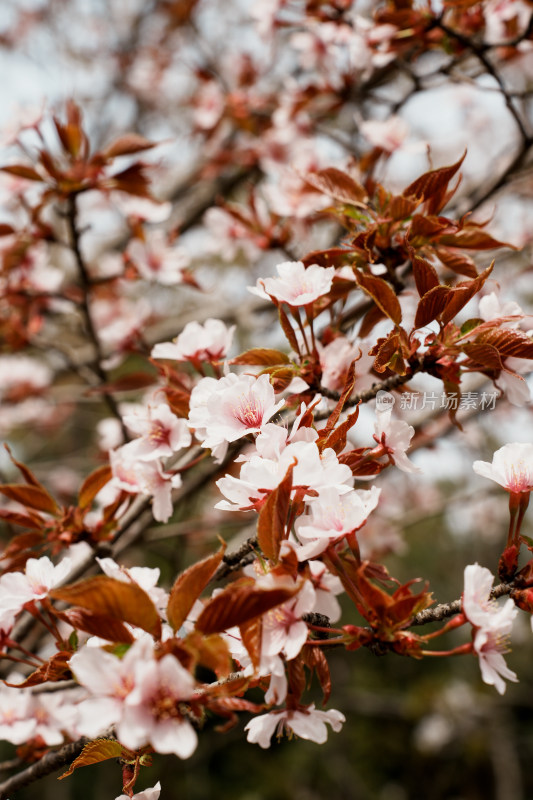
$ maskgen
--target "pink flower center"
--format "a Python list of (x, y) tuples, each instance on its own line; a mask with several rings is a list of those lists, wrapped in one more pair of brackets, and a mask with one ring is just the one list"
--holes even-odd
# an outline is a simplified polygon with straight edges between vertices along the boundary
[(158, 421), (154, 421), (150, 430), (149, 437), (151, 443), (155, 445), (160, 445), (164, 444), (170, 446), (170, 433), (169, 429), (165, 427), (162, 423)]
[(507, 489), (512, 492), (529, 492), (532, 488), (529, 474), (527, 469), (523, 462), (520, 461), (508, 468), (506, 476), (507, 480)]
[(264, 413), (264, 409), (258, 400), (255, 398), (247, 396), (241, 400), (234, 410), (234, 414), (235, 418), (248, 428), (253, 428), (260, 427), (262, 423)]

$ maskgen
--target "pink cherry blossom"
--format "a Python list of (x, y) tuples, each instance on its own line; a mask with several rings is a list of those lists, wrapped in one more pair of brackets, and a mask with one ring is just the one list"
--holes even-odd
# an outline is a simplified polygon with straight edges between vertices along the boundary
[(503, 679), (518, 682), (517, 674), (507, 667), (503, 654), (509, 651), (504, 635), (491, 630), (481, 628), (474, 634), (474, 649), (479, 658), (479, 662), (483, 681), (489, 685), (493, 685), (501, 696), (505, 693), (506, 685)]
[(259, 279), (255, 287), (249, 287), (250, 291), (265, 299), (272, 297), (280, 302), (284, 302), (293, 307), (303, 306), (311, 303), (318, 298), (329, 292), (335, 272), (335, 267), (326, 268), (313, 264), (306, 268), (302, 262), (283, 262), (277, 266), (278, 278)]
[(384, 410), (377, 410), (374, 438), (377, 442), (385, 445), (388, 455), (392, 458), (393, 462), (401, 471), (414, 473), (422, 470), (416, 466), (406, 457), (406, 452), (410, 445), (411, 440), (414, 434), (414, 428), (403, 420), (391, 420), (392, 410), (390, 407)]
[(132, 797), (123, 794), (117, 797), (115, 800), (158, 800), (161, 790), (161, 786), (159, 780), (154, 787), (148, 788), (138, 793), (135, 793)]
[(301, 516), (296, 523), (296, 533), (303, 546), (297, 549), (298, 560), (305, 560), (316, 556), (325, 551), (329, 545), (339, 540), (347, 534), (357, 530), (365, 523), (369, 515), (377, 506), (381, 490), (375, 487), (368, 490), (353, 490), (342, 495), (333, 487), (327, 487), (319, 490), (318, 497), (312, 499), (309, 505), (310, 513)]
[(144, 280), (154, 281), (163, 285), (169, 286), (181, 283), (183, 279), (183, 271), (190, 266), (190, 257), (183, 248), (170, 246), (162, 230), (152, 231), (147, 241), (142, 242), (138, 239), (134, 239), (129, 246), (127, 253), (135, 265), (141, 276)]
[(153, 645), (149, 638), (143, 637), (134, 643), (121, 659), (97, 647), (85, 646), (71, 657), (69, 665), (77, 681), (88, 690), (90, 696), (78, 705), (78, 716), (77, 729), (79, 734), (91, 737), (97, 736), (110, 726), (118, 723), (123, 715), (125, 702), (136, 684), (136, 665), (152, 656)]
[(518, 680), (516, 674), (507, 667), (503, 655), (508, 650), (507, 643), (518, 609), (510, 598), (502, 607), (489, 598), (494, 578), (489, 570), (476, 564), (465, 567), (464, 577), (463, 611), (467, 619), (474, 627), (473, 648), (479, 659), (483, 682), (494, 686), (501, 695), (505, 692), (504, 678), (515, 682)]
[(533, 488), (533, 443), (512, 443), (505, 445), (494, 453), (492, 463), (481, 461), (475, 461), (473, 465), (474, 471), (483, 477), (488, 478), (496, 482), (511, 493), (530, 492)]
[(330, 486), (337, 487), (339, 494), (350, 492), (353, 482), (352, 470), (346, 465), (340, 464), (334, 451), (328, 447), (321, 452), (314, 441), (296, 441), (287, 445), (281, 453), (279, 459), (268, 459), (255, 455), (243, 464), (239, 478), (228, 475), (216, 482), (218, 487), (227, 500), (217, 503), (215, 507), (225, 510), (249, 509), (266, 497), (268, 493), (277, 487), (286, 475), (289, 468), (293, 465), (293, 487), (307, 487), (314, 491)]
[(25, 743), (35, 735), (36, 725), (36, 720), (32, 717), (30, 712), (31, 696), (22, 690), (12, 687), (0, 686), (0, 738), (16, 745)]
[(197, 747), (197, 734), (188, 719), (181, 714), (179, 707), (180, 703), (190, 698), (194, 692), (195, 682), (191, 674), (180, 665), (174, 656), (168, 654), (159, 660), (145, 661), (137, 664), (135, 687), (127, 699), (122, 718), (117, 726), (117, 739), (127, 747), (134, 749), (149, 744), (159, 753), (173, 753), (182, 758), (188, 758)]
[(250, 433), (258, 433), (261, 429), (279, 410), (284, 404), (283, 400), (276, 403), (274, 391), (268, 375), (263, 375), (258, 378), (248, 375), (238, 376), (232, 373), (217, 381), (211, 378), (203, 378), (191, 393), (189, 423), (203, 447), (214, 449), (225, 443), (234, 441)]
[(153, 497), (152, 509), (154, 517), (157, 521), (166, 522), (172, 514), (172, 489), (181, 486), (181, 478), (179, 474), (174, 475), (164, 472), (161, 465), (158, 461), (139, 461), (135, 449), (136, 442), (131, 442), (109, 453), (110, 463), (113, 475), (110, 485), (133, 494), (143, 494)]
[(361, 351), (358, 346), (352, 343), (345, 337), (339, 336), (325, 346), (318, 344), (318, 349), (322, 374), (321, 382), (324, 387), (333, 391), (340, 391), (344, 386), (348, 369), (353, 361), (359, 359), (361, 355)]
[[(308, 633), (307, 625), (302, 619), (302, 615), (312, 610), (316, 600), (315, 589), (310, 581), (305, 581), (302, 587), (296, 596), (266, 613), (263, 618), (262, 647), (262, 655), (269, 657), (283, 653), (288, 661), (296, 657), (305, 643)], [(273, 576), (268, 574), (265, 580), (257, 582), (262, 586), (272, 588), (284, 585), (289, 585), (293, 582), (280, 579), (271, 580)]]
[(401, 146), (407, 135), (409, 130), (408, 124), (400, 117), (394, 115), (383, 121), (373, 120), (369, 120), (363, 121), (360, 125), (360, 129), (363, 134), (372, 145), (380, 148), (390, 153), (397, 149)]
[(327, 711), (317, 710), (313, 704), (307, 707), (301, 707), (296, 710), (287, 709), (272, 711), (267, 714), (254, 717), (244, 728), (248, 731), (247, 740), (252, 743), (257, 743), (261, 747), (265, 749), (269, 747), (274, 731), (279, 739), (284, 731), (302, 738), (322, 744), (327, 740), (327, 723), (335, 732), (339, 732), (346, 719), (342, 713), (334, 709)]
[(70, 557), (65, 557), (55, 566), (46, 555), (39, 559), (31, 558), (26, 562), (25, 572), (12, 572), (4, 574), (0, 579), (0, 610), (12, 611), (16, 613), (29, 601), (41, 599), (47, 596), (50, 590), (62, 582), (70, 572), (72, 563)]
[(314, 604), (313, 611), (327, 616), (331, 622), (335, 622), (339, 620), (341, 616), (341, 610), (340, 605), (335, 596), (340, 595), (344, 590), (340, 579), (330, 573), (323, 562), (317, 560), (308, 562), (308, 566), (310, 571), (310, 579), (315, 590), (316, 599)]
[(227, 326), (221, 320), (209, 318), (202, 324), (195, 321), (188, 323), (176, 339), (171, 342), (164, 342), (156, 344), (151, 353), (152, 358), (159, 359), (168, 359), (178, 361), (217, 361), (225, 357), (231, 345), (236, 326)]
[(150, 406), (142, 412), (136, 412), (124, 416), (124, 422), (130, 430), (141, 437), (130, 443), (128, 451), (132, 458), (137, 458), (142, 461), (149, 461), (170, 456), (181, 448), (188, 447), (191, 442), (191, 435), (186, 420), (177, 417), (165, 403), (154, 406)]

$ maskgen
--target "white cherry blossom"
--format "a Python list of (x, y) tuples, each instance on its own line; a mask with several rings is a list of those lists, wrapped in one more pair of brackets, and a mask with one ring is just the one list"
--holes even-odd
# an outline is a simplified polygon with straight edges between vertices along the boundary
[(227, 327), (222, 320), (209, 318), (202, 324), (195, 321), (188, 323), (180, 334), (171, 342), (163, 342), (156, 344), (152, 350), (151, 357), (157, 359), (166, 359), (178, 361), (197, 361), (201, 362), (221, 360), (225, 357), (231, 345), (236, 325)]
[(50, 590), (62, 582), (70, 572), (72, 563), (70, 557), (65, 557), (55, 566), (46, 555), (38, 559), (32, 558), (27, 560), (24, 572), (9, 572), (0, 577), (0, 610), (18, 612), (29, 601), (41, 599), (47, 596)]
[(313, 264), (306, 268), (302, 262), (283, 262), (277, 266), (278, 277), (259, 279), (255, 287), (248, 287), (251, 292), (265, 299), (274, 298), (280, 302), (284, 302), (293, 307), (303, 306), (311, 303), (319, 297), (329, 293), (335, 272), (335, 267), (326, 268)]
[(488, 569), (475, 564), (466, 567), (464, 575), (463, 612), (474, 628), (473, 644), (475, 653), (478, 655), (483, 682), (493, 685), (500, 694), (504, 694), (506, 686), (503, 678), (516, 682), (518, 680), (516, 674), (507, 667), (503, 655), (508, 649), (507, 643), (518, 609), (510, 598), (501, 606), (490, 598), (494, 578)]
[(110, 463), (113, 475), (110, 485), (133, 494), (142, 494), (154, 497), (152, 507), (154, 518), (158, 521), (166, 522), (172, 514), (172, 489), (181, 486), (181, 478), (179, 474), (174, 475), (164, 472), (159, 461), (141, 461), (137, 459), (134, 446), (136, 442), (131, 442), (109, 453)]
[(275, 394), (268, 375), (263, 375), (257, 378), (249, 375), (238, 376), (232, 373), (218, 380), (207, 378), (202, 379), (192, 392), (190, 402), (189, 424), (204, 447), (215, 450), (226, 443), (234, 441), (250, 433), (258, 433), (261, 429), (280, 409), (284, 404), (283, 399), (275, 403)]
[(254, 455), (242, 465), (239, 479), (228, 475), (216, 482), (221, 492), (227, 499), (216, 504), (216, 509), (229, 510), (248, 509), (266, 497), (268, 493), (277, 487), (285, 477), (289, 468), (293, 465), (293, 487), (308, 487), (315, 492), (323, 487), (334, 486), (342, 494), (350, 491), (353, 483), (352, 473), (348, 465), (340, 464), (334, 451), (328, 447), (320, 453), (316, 442), (299, 441), (288, 444), (280, 455), (279, 459), (269, 459)]
[(342, 713), (334, 709), (327, 711), (318, 710), (312, 703), (310, 706), (294, 710), (287, 709), (271, 711), (267, 714), (254, 717), (244, 728), (248, 731), (247, 740), (252, 743), (256, 743), (264, 749), (268, 748), (274, 733), (280, 738), (284, 731), (302, 738), (322, 744), (328, 739), (327, 723), (335, 732), (339, 732), (346, 719)]
[(414, 473), (422, 470), (415, 466), (407, 457), (406, 452), (410, 445), (411, 440), (414, 434), (414, 428), (406, 422), (402, 420), (391, 420), (392, 410), (390, 407), (386, 409), (376, 411), (376, 418), (374, 438), (377, 442), (385, 445), (388, 453), (392, 458), (394, 463), (401, 471)]
[(170, 456), (181, 448), (188, 447), (191, 442), (191, 435), (186, 420), (178, 418), (164, 402), (156, 406), (150, 406), (142, 412), (135, 412), (124, 416), (124, 422), (130, 430), (141, 437), (128, 444), (130, 455), (142, 461), (149, 461)]
[(505, 445), (494, 453), (492, 463), (476, 460), (473, 465), (474, 471), (483, 477), (488, 478), (496, 482), (511, 493), (530, 492), (533, 488), (533, 443), (511, 443)]
[(317, 497), (312, 499), (309, 505), (310, 513), (300, 516), (296, 523), (296, 533), (303, 546), (297, 548), (298, 560), (305, 560), (316, 556), (325, 551), (329, 545), (339, 540), (347, 534), (357, 530), (365, 523), (369, 515), (377, 506), (381, 490), (376, 487), (366, 490), (353, 490), (342, 495), (333, 487), (327, 487), (320, 490)]
[(132, 797), (123, 794), (117, 797), (115, 800), (158, 800), (161, 790), (161, 785), (158, 780), (154, 787), (148, 788), (138, 793), (135, 793)]
[(197, 747), (197, 735), (189, 720), (182, 715), (178, 705), (192, 696), (195, 686), (195, 681), (191, 674), (181, 666), (173, 655), (168, 654), (157, 660), (144, 661), (137, 664), (135, 676), (136, 684), (124, 707), (124, 713), (117, 727), (117, 739), (127, 747), (134, 749), (150, 744), (158, 753), (173, 753), (181, 758), (188, 758)]

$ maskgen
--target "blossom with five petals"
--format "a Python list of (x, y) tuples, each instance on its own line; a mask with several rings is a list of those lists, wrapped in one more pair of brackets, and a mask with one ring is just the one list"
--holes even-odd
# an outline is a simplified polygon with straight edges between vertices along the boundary
[(314, 704), (296, 709), (285, 709), (272, 711), (267, 714), (254, 717), (244, 728), (248, 731), (247, 740), (252, 743), (256, 743), (265, 750), (270, 746), (271, 739), (275, 731), (279, 739), (284, 730), (301, 738), (321, 744), (327, 740), (327, 723), (335, 732), (339, 732), (346, 719), (342, 713), (334, 709), (324, 711), (316, 709)]

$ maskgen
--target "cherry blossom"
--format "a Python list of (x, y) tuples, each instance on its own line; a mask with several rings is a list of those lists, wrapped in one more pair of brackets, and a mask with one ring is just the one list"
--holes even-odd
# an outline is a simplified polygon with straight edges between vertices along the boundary
[(188, 323), (175, 340), (156, 344), (151, 353), (152, 358), (159, 359), (168, 359), (178, 361), (190, 361), (194, 362), (217, 361), (225, 357), (231, 345), (236, 326), (227, 326), (221, 320), (209, 318), (202, 324), (195, 321)]
[(376, 420), (374, 438), (378, 443), (384, 445), (388, 455), (399, 469), (405, 472), (421, 472), (421, 469), (415, 466), (406, 456), (406, 452), (410, 445), (411, 440), (414, 434), (414, 428), (404, 421), (391, 419), (392, 413), (392, 408), (376, 411)]
[(358, 346), (352, 343), (345, 337), (339, 336), (325, 346), (317, 344), (322, 372), (321, 384), (325, 387), (333, 391), (340, 391), (344, 386), (348, 370), (352, 362), (361, 357), (361, 351)]
[(340, 540), (347, 534), (355, 531), (363, 525), (371, 512), (377, 506), (381, 490), (375, 487), (368, 490), (354, 490), (341, 495), (335, 487), (326, 487), (319, 490), (318, 496), (309, 503), (310, 513), (302, 516), (296, 522), (296, 533), (303, 546), (297, 549), (298, 560), (305, 560), (316, 556), (323, 552), (330, 545)]
[(69, 665), (78, 682), (89, 691), (90, 696), (80, 702), (77, 708), (78, 712), (77, 730), (79, 734), (96, 737), (110, 726), (116, 724), (122, 719), (125, 702), (136, 684), (136, 665), (151, 656), (153, 645), (149, 637), (144, 636), (132, 644), (122, 659), (97, 647), (85, 645), (70, 658)]
[[(312, 610), (316, 600), (315, 589), (310, 581), (305, 581), (302, 587), (296, 596), (266, 613), (263, 619), (262, 648), (262, 655), (268, 657), (277, 655), (283, 652), (287, 660), (291, 660), (297, 656), (306, 641), (308, 633), (307, 625), (302, 619), (302, 615)], [(281, 579), (271, 580), (274, 576), (270, 575), (265, 579), (258, 581), (259, 585), (272, 588), (292, 583)]]
[(255, 717), (244, 728), (248, 731), (247, 740), (252, 743), (257, 743), (261, 747), (265, 749), (269, 747), (274, 731), (279, 739), (284, 731), (289, 734), (321, 744), (327, 740), (327, 723), (335, 732), (339, 732), (346, 719), (342, 713), (334, 709), (327, 711), (317, 710), (314, 704), (293, 710), (289, 709), (277, 710)]
[(31, 558), (26, 562), (24, 573), (20, 572), (9, 572), (0, 577), (0, 609), (18, 612), (28, 602), (46, 597), (50, 590), (65, 580), (71, 569), (72, 563), (70, 557), (65, 557), (55, 566), (46, 555), (39, 559)]
[(409, 131), (409, 127), (405, 120), (400, 117), (394, 115), (383, 121), (373, 120), (365, 120), (360, 125), (360, 129), (363, 134), (373, 146), (378, 147), (390, 153), (399, 148), (405, 139)]
[(276, 403), (274, 392), (268, 375), (263, 375), (258, 378), (248, 375), (238, 376), (232, 373), (217, 381), (211, 378), (203, 378), (191, 393), (189, 420), (190, 425), (203, 446), (214, 450), (225, 443), (234, 441), (250, 433), (257, 433), (279, 410), (284, 404), (283, 399)]
[(127, 747), (135, 749), (149, 743), (157, 753), (173, 753), (181, 758), (188, 758), (197, 747), (197, 735), (189, 720), (180, 713), (179, 704), (192, 696), (195, 685), (194, 678), (178, 662), (174, 656), (169, 654), (158, 660), (144, 661), (137, 664), (135, 676), (136, 680), (135, 687), (128, 697), (124, 709), (124, 714), (117, 727), (117, 738)]
[(341, 607), (335, 595), (340, 595), (344, 591), (340, 579), (329, 572), (323, 562), (317, 560), (313, 560), (308, 562), (310, 574), (310, 579), (315, 590), (316, 599), (314, 604), (313, 611), (327, 616), (330, 622), (335, 622), (341, 618)]
[(183, 271), (190, 266), (190, 258), (184, 249), (179, 247), (170, 247), (163, 232), (158, 230), (151, 232), (149, 237), (145, 243), (136, 238), (129, 246), (127, 252), (143, 279), (157, 282), (165, 286), (169, 286), (181, 283), (183, 279)]
[(154, 787), (148, 788), (138, 793), (134, 793), (132, 797), (123, 794), (117, 797), (115, 800), (158, 800), (161, 790), (161, 786), (159, 780)]
[(530, 492), (533, 488), (533, 443), (512, 443), (505, 445), (494, 453), (492, 463), (481, 461), (475, 461), (473, 465), (474, 471), (483, 477), (488, 478), (496, 482), (511, 493)]
[(294, 465), (293, 474), (293, 486), (307, 487), (314, 492), (324, 487), (332, 486), (337, 488), (340, 494), (349, 492), (353, 483), (352, 473), (348, 465), (340, 464), (334, 451), (328, 448), (320, 452), (315, 442), (298, 441), (289, 444), (282, 452), (279, 459), (269, 459), (253, 456), (243, 464), (239, 478), (228, 475), (216, 482), (218, 487), (227, 500), (217, 503), (215, 507), (226, 510), (248, 509), (267, 497), (268, 492), (277, 487), (286, 475), (289, 468)]
[(308, 305), (318, 298), (329, 292), (335, 272), (335, 267), (325, 268), (312, 264), (306, 269), (303, 263), (299, 262), (283, 262), (277, 266), (278, 278), (259, 279), (255, 287), (248, 287), (251, 292), (265, 299), (272, 297), (280, 302), (284, 302), (293, 307)]
[[(0, 738), (16, 745), (25, 743), (35, 735), (36, 725), (36, 720), (32, 717), (30, 712), (31, 696), (21, 689), (1, 686), (0, 691)], [(10, 675), (7, 679), (11, 682)]]
[(516, 674), (507, 667), (503, 655), (508, 650), (507, 643), (513, 621), (519, 612), (512, 599), (508, 599), (502, 607), (489, 598), (494, 578), (489, 570), (475, 564), (466, 566), (464, 576), (463, 611), (467, 619), (474, 626), (473, 637), (474, 652), (478, 655), (483, 682), (493, 685), (501, 695), (505, 692), (506, 686), (503, 679), (518, 681)]
[(172, 514), (172, 489), (181, 487), (181, 478), (179, 474), (174, 475), (164, 472), (159, 462), (155, 461), (142, 461), (138, 460), (135, 447), (136, 442), (131, 442), (109, 453), (110, 463), (113, 475), (110, 485), (133, 494), (143, 494), (154, 497), (152, 507), (154, 518), (158, 521), (166, 522)]
[(149, 406), (143, 413), (135, 412), (124, 416), (124, 422), (130, 430), (141, 436), (130, 444), (128, 452), (132, 458), (137, 458), (142, 461), (149, 461), (170, 456), (178, 450), (189, 446), (191, 442), (191, 436), (186, 421), (173, 414), (167, 404), (162, 403), (156, 406)]

